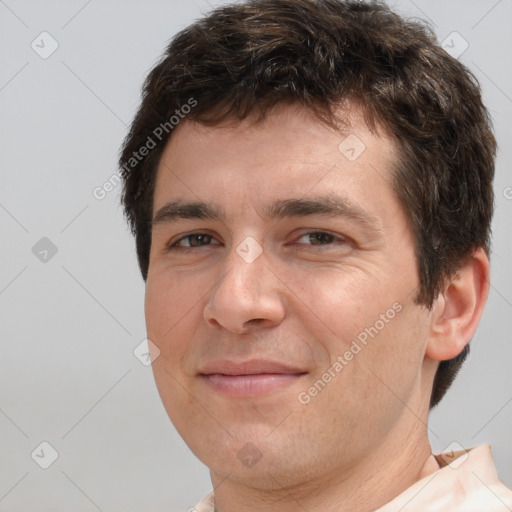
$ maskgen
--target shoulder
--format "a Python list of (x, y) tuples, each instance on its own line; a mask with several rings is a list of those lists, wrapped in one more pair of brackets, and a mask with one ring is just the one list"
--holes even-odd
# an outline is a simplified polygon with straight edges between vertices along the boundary
[(214, 493), (212, 492), (209, 494), (204, 498), (194, 507), (189, 509), (187, 512), (214, 512)]
[(456, 452), (447, 453), (435, 456), (440, 466), (439, 470), (417, 482), (377, 512), (393, 512), (397, 510), (404, 512), (432, 512), (442, 510), (448, 510), (452, 512), (503, 512), (507, 510), (512, 510), (512, 492), (499, 480), (489, 445), (481, 445), (472, 449)]

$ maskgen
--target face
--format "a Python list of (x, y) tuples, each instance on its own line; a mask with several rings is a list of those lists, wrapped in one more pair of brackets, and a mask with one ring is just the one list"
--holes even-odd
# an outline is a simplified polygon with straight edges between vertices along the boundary
[(328, 128), (298, 106), (282, 106), (260, 125), (248, 121), (209, 128), (184, 120), (175, 131), (164, 152), (156, 179), (152, 241), (145, 303), (148, 337), (160, 352), (152, 364), (157, 386), (167, 413), (185, 442), (213, 473), (257, 485), (273, 486), (271, 475), (282, 484), (297, 484), (347, 469), (396, 437), (417, 429), (419, 419), (409, 411), (426, 408), (428, 390), (423, 389), (421, 376), (427, 338), (428, 313), (413, 302), (419, 283), (412, 232), (390, 184), (395, 157), (392, 142), (381, 133), (370, 133), (355, 110), (342, 115), (348, 126), (342, 131)]

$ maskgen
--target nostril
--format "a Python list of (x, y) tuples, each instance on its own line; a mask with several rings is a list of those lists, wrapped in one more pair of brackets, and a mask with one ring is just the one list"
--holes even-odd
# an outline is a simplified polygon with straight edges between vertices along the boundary
[(246, 322), (245, 322), (244, 326), (247, 325), (258, 325), (265, 321), (265, 319), (261, 318), (255, 318), (257, 319), (252, 319)]

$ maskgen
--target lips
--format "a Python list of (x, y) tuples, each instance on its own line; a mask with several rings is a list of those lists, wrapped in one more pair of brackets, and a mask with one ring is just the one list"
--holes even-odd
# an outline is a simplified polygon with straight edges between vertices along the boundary
[(227, 396), (238, 397), (251, 397), (268, 394), (291, 384), (304, 376), (307, 372), (302, 369), (284, 364), (280, 362), (265, 360), (254, 360), (242, 362), (235, 362), (227, 360), (221, 360), (206, 364), (198, 374), (210, 388), (217, 392)]
[(289, 374), (306, 373), (302, 369), (286, 365), (282, 363), (266, 360), (253, 360), (237, 363), (227, 360), (220, 360), (208, 364), (199, 372), (202, 374), (245, 375), (268, 374)]

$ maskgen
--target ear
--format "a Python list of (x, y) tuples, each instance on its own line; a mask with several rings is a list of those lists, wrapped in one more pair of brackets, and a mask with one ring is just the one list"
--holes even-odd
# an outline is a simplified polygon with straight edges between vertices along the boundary
[(434, 304), (431, 320), (430, 334), (425, 355), (433, 360), (440, 361), (452, 359), (460, 353), (473, 336), (481, 317), (489, 293), (490, 266), (488, 257), (482, 248), (478, 248), (465, 262), (452, 279), (448, 281)]

